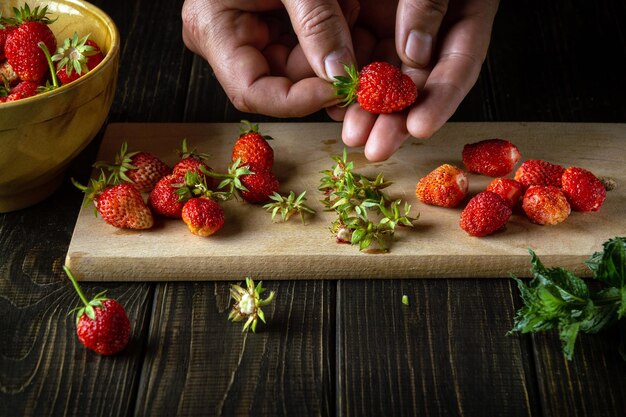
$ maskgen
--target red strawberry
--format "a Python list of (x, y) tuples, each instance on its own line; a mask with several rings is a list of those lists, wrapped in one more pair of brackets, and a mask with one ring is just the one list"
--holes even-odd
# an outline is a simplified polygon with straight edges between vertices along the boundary
[(150, 229), (153, 225), (153, 218), (150, 210), (143, 200), (142, 196), (136, 188), (128, 183), (113, 185), (108, 184), (103, 171), (98, 180), (92, 179), (89, 186), (84, 186), (71, 179), (75, 186), (87, 194), (87, 203), (92, 202), (104, 220), (109, 224), (115, 227), (133, 229)]
[(93, 41), (88, 38), (89, 34), (79, 40), (76, 31), (72, 38), (66, 38), (63, 44), (52, 57), (52, 61), (57, 63), (57, 69), (56, 73), (59, 80), (62, 84), (66, 84), (75, 80), (93, 69), (102, 61), (104, 57), (98, 45)]
[(253, 124), (245, 120), (242, 120), (241, 134), (233, 146), (232, 161), (234, 162), (239, 159), (240, 163), (239, 166), (248, 166), (251, 171), (256, 173), (266, 171), (271, 171), (274, 161), (274, 153), (272, 148), (267, 141), (273, 139), (269, 136), (263, 136), (259, 131), (257, 124)]
[(38, 46), (38, 42), (43, 42), (49, 51), (54, 51), (56, 47), (56, 38), (48, 26), (52, 22), (47, 16), (47, 5), (41, 9), (37, 7), (31, 11), (27, 3), (22, 9), (15, 9), (16, 15), (10, 21), (17, 26), (7, 37), (5, 47), (5, 54), (8, 61), (19, 78), (24, 81), (42, 82), (46, 77), (49, 71), (47, 59), (42, 49)]
[(39, 85), (36, 83), (29, 81), (22, 81), (16, 86), (11, 89), (9, 94), (6, 100), (7, 102), (14, 101), (22, 99), (33, 96), (37, 94)]
[(348, 76), (337, 76), (334, 84), (337, 95), (344, 96), (343, 104), (348, 105), (356, 99), (362, 109), (377, 114), (383, 114), (401, 111), (409, 106), (417, 99), (417, 87), (409, 76), (402, 73), (400, 69), (386, 62), (373, 62), (362, 68), (360, 72), (353, 66), (344, 66)]
[(523, 188), (522, 184), (517, 181), (513, 179), (507, 178), (496, 178), (490, 182), (485, 191), (490, 191), (495, 193), (499, 195), (504, 198), (511, 207), (514, 207), (519, 201), (523, 193)]
[(174, 185), (185, 183), (184, 177), (174, 174), (166, 176), (159, 180), (151, 192), (148, 199), (148, 203), (155, 213), (162, 216), (174, 218), (180, 218), (182, 214), (182, 210), (184, 205), (184, 201), (177, 192), (179, 188)]
[(211, 172), (212, 168), (205, 162), (209, 157), (209, 155), (205, 153), (198, 153), (195, 149), (189, 150), (187, 146), (186, 139), (183, 139), (183, 141), (180, 152), (179, 150), (180, 159), (174, 166), (171, 173), (184, 178), (188, 172), (192, 172), (202, 177), (210, 189), (213, 189), (214, 185), (212, 177), (206, 175), (205, 172)]
[(523, 196), (522, 207), (528, 218), (533, 222), (542, 225), (555, 225), (565, 220), (569, 215), (571, 210), (568, 201), (560, 188), (553, 186), (541, 186), (535, 185), (528, 188)]
[(5, 53), (5, 48), (6, 40), (8, 36), (15, 28), (14, 26), (8, 25), (3, 25), (0, 21), (0, 61), (4, 60), (6, 58)]
[(465, 145), (462, 152), (462, 157), (464, 165), (469, 172), (495, 177), (504, 176), (512, 172), (515, 165), (521, 156), (519, 150), (515, 145), (508, 141), (500, 139), (489, 139)]
[(561, 187), (561, 179), (564, 169), (562, 166), (541, 160), (527, 160), (521, 164), (515, 173), (514, 179), (518, 181), (526, 188), (532, 185), (552, 186)]
[(240, 178), (242, 184), (247, 190), (240, 190), (241, 197), (251, 203), (263, 203), (268, 201), (270, 196), (279, 191), (279, 181), (273, 173), (266, 171), (261, 172), (249, 175), (245, 175)]
[(457, 206), (465, 197), (468, 191), (468, 181), (465, 172), (455, 166), (448, 164), (443, 164), (419, 180), (416, 187), (416, 195), (419, 200), (424, 203), (448, 208)]
[(131, 330), (130, 321), (122, 305), (112, 299), (104, 298), (104, 292), (98, 294), (90, 301), (86, 298), (68, 267), (64, 266), (64, 270), (72, 282), (85, 307), (76, 307), (76, 329), (79, 340), (84, 346), (102, 355), (113, 355), (123, 350), (127, 345), (130, 338)]
[(508, 221), (512, 213), (512, 210), (507, 201), (498, 194), (488, 191), (483, 191), (472, 198), (467, 205), (461, 214), (460, 221), (460, 227), (471, 236), (482, 237), (493, 233), (503, 228)]
[(184, 205), (182, 212), (182, 219), (188, 227), (191, 233), (200, 236), (206, 237), (213, 234), (223, 227), (225, 221), (224, 216), (224, 211), (220, 205), (212, 199), (205, 197), (190, 198)]
[(102, 162), (96, 162), (95, 167), (102, 167), (108, 169), (111, 173), (111, 182), (116, 183), (125, 181), (131, 183), (141, 192), (147, 192), (151, 191), (159, 180), (173, 171), (170, 167), (153, 154), (146, 152), (127, 152), (128, 146), (125, 141), (116, 155), (114, 163)]
[(581, 168), (573, 167), (569, 167), (564, 172), (561, 180), (562, 184), (562, 189), (573, 210), (585, 212), (598, 211), (606, 198), (606, 189), (602, 182), (589, 171)]

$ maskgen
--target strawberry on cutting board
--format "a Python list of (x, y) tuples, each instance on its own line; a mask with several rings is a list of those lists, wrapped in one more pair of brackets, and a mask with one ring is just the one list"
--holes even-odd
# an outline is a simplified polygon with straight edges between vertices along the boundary
[(565, 169), (560, 165), (542, 160), (526, 160), (518, 168), (515, 173), (514, 179), (522, 184), (525, 189), (533, 185), (561, 187), (561, 178)]
[(472, 198), (468, 203), (461, 214), (459, 226), (471, 236), (482, 237), (489, 235), (503, 228), (508, 221), (512, 213), (512, 210), (507, 201), (498, 194), (488, 191), (483, 191)]
[(455, 207), (464, 199), (468, 191), (468, 180), (464, 171), (453, 165), (449, 164), (443, 164), (435, 169), (419, 180), (416, 186), (416, 196), (422, 203), (450, 208)]
[(462, 151), (462, 156), (463, 162), (468, 172), (480, 174), (493, 177), (499, 177), (507, 175), (512, 172), (515, 165), (521, 156), (518, 148), (512, 143), (506, 140), (500, 139), (489, 139), (465, 145)]
[(245, 189), (239, 189), (239, 192), (243, 199), (250, 203), (264, 203), (269, 201), (271, 196), (279, 191), (280, 184), (278, 178), (273, 173), (266, 171), (262, 171), (262, 172), (241, 176), (240, 180)]
[(374, 62), (365, 66), (359, 71), (353, 66), (344, 66), (347, 76), (337, 76), (334, 84), (337, 95), (343, 97), (343, 106), (348, 105), (356, 100), (362, 109), (375, 114), (385, 114), (398, 112), (410, 106), (417, 99), (417, 87), (410, 77), (402, 72), (398, 67), (386, 62)]
[(586, 212), (598, 211), (602, 205), (606, 197), (606, 189), (603, 183), (591, 172), (582, 168), (574, 167), (570, 167), (565, 170), (561, 179), (562, 189), (572, 209), (577, 211)]
[(191, 233), (200, 236), (206, 237), (212, 235), (222, 228), (225, 222), (224, 211), (218, 203), (207, 197), (198, 197), (190, 199), (184, 203), (181, 216), (183, 221), (188, 227)]
[(76, 331), (80, 342), (86, 347), (102, 355), (113, 355), (123, 350), (129, 342), (131, 331), (131, 325), (127, 314), (122, 305), (115, 300), (104, 297), (104, 292), (97, 294), (92, 300), (88, 300), (85, 296), (72, 273), (67, 266), (62, 267), (71, 281), (84, 306), (73, 309), (76, 313)]
[(240, 161), (239, 166), (247, 166), (253, 172), (257, 173), (265, 171), (271, 171), (274, 161), (274, 152), (268, 141), (273, 139), (271, 137), (260, 133), (258, 125), (242, 119), (241, 133), (233, 146), (233, 150), (231, 159), (233, 163), (238, 160)]
[(553, 186), (531, 185), (525, 192), (522, 202), (522, 208), (531, 222), (541, 225), (555, 225), (560, 223), (567, 219), (571, 212), (571, 208), (564, 194), (560, 188)]
[(109, 184), (103, 171), (98, 180), (91, 179), (89, 185), (85, 186), (72, 179), (73, 184), (87, 195), (86, 204), (93, 203), (97, 211), (107, 223), (115, 227), (131, 229), (148, 229), (152, 227), (154, 223), (152, 213), (144, 201), (140, 193), (134, 186), (129, 183), (123, 183), (115, 185)]
[(39, 42), (43, 42), (49, 51), (54, 51), (57, 45), (55, 36), (48, 25), (54, 22), (47, 17), (47, 6), (42, 8), (38, 6), (31, 10), (26, 3), (22, 8), (14, 8), (15, 16), (9, 19), (10, 24), (16, 28), (7, 35), (4, 50), (5, 56), (14, 71), (22, 81), (29, 81), (40, 83), (44, 81), (49, 71), (47, 59), (43, 51), (39, 46)]

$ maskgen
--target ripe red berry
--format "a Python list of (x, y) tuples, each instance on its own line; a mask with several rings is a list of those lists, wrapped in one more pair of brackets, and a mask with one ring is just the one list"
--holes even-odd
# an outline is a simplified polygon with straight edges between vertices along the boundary
[(606, 189), (601, 181), (589, 171), (581, 168), (573, 167), (569, 167), (564, 172), (561, 180), (562, 184), (562, 188), (565, 195), (573, 210), (584, 212), (598, 211), (602, 205), (606, 197)]
[(521, 156), (518, 148), (511, 142), (501, 139), (489, 139), (465, 145), (462, 152), (462, 157), (464, 165), (469, 172), (495, 177), (504, 176), (512, 172), (515, 165)]
[(149, 206), (153, 209), (154, 213), (162, 216), (174, 218), (181, 218), (184, 203), (176, 192), (178, 188), (173, 185), (185, 183), (184, 177), (175, 174), (171, 174), (162, 178), (157, 183), (150, 193), (149, 195), (148, 202)]
[(123, 350), (129, 342), (131, 331), (130, 321), (123, 306), (114, 300), (105, 298), (103, 292), (97, 295), (91, 301), (86, 298), (69, 268), (63, 266), (64, 270), (70, 279), (84, 306), (76, 307), (76, 330), (79, 341), (85, 346), (99, 354), (106, 355), (113, 355)]
[(541, 160), (527, 160), (520, 165), (515, 174), (514, 179), (522, 184), (525, 189), (532, 185), (551, 186), (561, 187), (561, 180), (564, 170), (562, 166)]
[(63, 46), (58, 49), (56, 54), (52, 56), (52, 61), (56, 63), (57, 69), (56, 73), (59, 80), (62, 84), (67, 84), (78, 79), (97, 66), (104, 58), (99, 46), (93, 41), (88, 39), (88, 35), (78, 40), (78, 35), (75, 31), (73, 38), (68, 38), (64, 41)]
[(464, 199), (468, 191), (468, 181), (465, 172), (455, 166), (448, 164), (443, 164), (419, 180), (416, 187), (416, 195), (419, 200), (424, 203), (444, 207), (455, 207)]
[(240, 190), (241, 197), (251, 203), (264, 203), (268, 201), (270, 196), (279, 191), (279, 181), (273, 173), (265, 171), (249, 175), (245, 175), (240, 178), (242, 185), (249, 191)]
[(542, 225), (555, 225), (564, 221), (569, 215), (571, 211), (569, 203), (560, 188), (553, 186), (541, 186), (535, 185), (528, 188), (523, 196), (522, 207), (530, 221)]
[(490, 182), (484, 191), (490, 191), (495, 193), (499, 195), (504, 198), (511, 207), (513, 207), (518, 203), (520, 199), (523, 194), (523, 188), (522, 184), (517, 181), (513, 179), (507, 178), (496, 178)]
[(353, 66), (344, 66), (348, 75), (336, 77), (335, 87), (337, 95), (345, 97), (343, 101), (344, 105), (352, 103), (355, 99), (364, 110), (376, 114), (386, 114), (400, 111), (410, 106), (417, 99), (417, 87), (409, 76), (402, 73), (400, 69), (387, 62), (373, 62), (362, 68), (360, 72)]
[(29, 97), (35, 96), (38, 92), (39, 85), (37, 83), (30, 81), (22, 81), (10, 90), (10, 94), (6, 97), (6, 101), (9, 102), (23, 99)]
[(225, 220), (224, 215), (224, 211), (218, 203), (209, 198), (203, 197), (192, 198), (185, 203), (182, 212), (182, 219), (188, 227), (191, 233), (200, 236), (206, 237), (212, 235), (223, 227)]
[(267, 141), (273, 139), (268, 136), (263, 136), (259, 131), (257, 124), (253, 124), (247, 121), (242, 120), (241, 134), (233, 146), (232, 161), (240, 161), (239, 166), (248, 166), (251, 171), (257, 173), (265, 171), (271, 171), (274, 161), (274, 153), (272, 148)]
[(460, 221), (460, 227), (471, 236), (482, 237), (493, 233), (504, 227), (508, 221), (512, 213), (511, 206), (499, 195), (489, 191), (484, 191), (472, 197), (461, 214)]

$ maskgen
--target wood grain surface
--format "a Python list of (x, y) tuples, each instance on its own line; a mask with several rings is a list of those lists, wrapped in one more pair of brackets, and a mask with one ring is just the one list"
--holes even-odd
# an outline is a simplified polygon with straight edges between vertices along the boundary
[[(626, 231), (626, 219), (620, 214), (626, 202), (626, 174), (621, 156), (626, 154), (626, 124), (478, 123), (450, 123), (428, 142), (409, 141), (388, 161), (368, 165), (361, 153), (350, 151), (347, 158), (355, 162), (355, 171), (374, 177), (381, 171), (394, 184), (386, 190), (394, 198), (401, 198), (412, 205), (412, 216), (420, 216), (414, 228), (399, 228), (390, 253), (374, 255), (350, 246), (336, 244), (329, 230), (335, 214), (324, 210), (319, 191), (320, 171), (333, 167), (331, 156), (342, 153), (339, 124), (268, 123), (261, 125), (262, 132), (276, 138), (272, 142), (276, 161), (274, 171), (281, 181), (281, 191), (308, 192), (308, 204), (317, 211), (304, 225), (296, 219), (286, 223), (272, 224), (270, 216), (261, 206), (233, 200), (225, 203), (226, 226), (208, 239), (192, 236), (182, 221), (159, 219), (152, 230), (132, 231), (113, 228), (94, 216), (92, 207), (81, 209), (67, 255), (67, 263), (81, 280), (142, 281), (167, 280), (220, 280), (243, 276), (258, 278), (285, 279), (500, 277), (509, 275), (528, 276), (528, 248), (535, 250), (546, 264), (564, 266), (581, 275), (590, 274), (583, 262), (609, 238)], [(463, 167), (460, 155), (464, 144), (492, 137), (505, 138), (518, 145), (524, 159), (543, 159), (566, 166), (582, 166), (600, 176), (612, 177), (618, 184), (598, 213), (574, 213), (564, 222), (556, 226), (541, 226), (531, 223), (519, 208), (502, 232), (483, 238), (469, 237), (458, 225), (461, 208), (448, 209), (426, 205), (417, 201), (414, 191), (417, 180), (444, 162)], [(129, 142), (129, 149), (148, 151), (160, 156), (172, 166), (176, 161), (176, 150), (185, 137), (190, 146), (211, 154), (210, 165), (219, 172), (225, 172), (238, 130), (236, 124), (113, 124), (108, 127), (97, 160), (112, 160), (123, 141)], [(470, 196), (483, 190), (492, 178), (468, 173)]]

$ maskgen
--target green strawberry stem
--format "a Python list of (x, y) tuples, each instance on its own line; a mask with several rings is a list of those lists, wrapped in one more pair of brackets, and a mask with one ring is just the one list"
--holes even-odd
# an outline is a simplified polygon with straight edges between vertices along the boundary
[(343, 66), (347, 76), (336, 76), (333, 85), (337, 97), (342, 97), (340, 105), (341, 107), (345, 107), (357, 100), (357, 91), (359, 84), (359, 72), (353, 64), (349, 65), (343, 64)]
[(64, 271), (67, 275), (72, 283), (82, 302), (84, 303), (85, 307), (89, 307), (90, 303), (82, 291), (77, 281), (71, 271), (67, 266), (63, 265), (63, 269)]
[(59, 84), (54, 67), (50, 53), (47, 47), (44, 43), (40, 41), (37, 45), (41, 48), (45, 55), (49, 66), (50, 71), (53, 84), (53, 88), (58, 88)]

